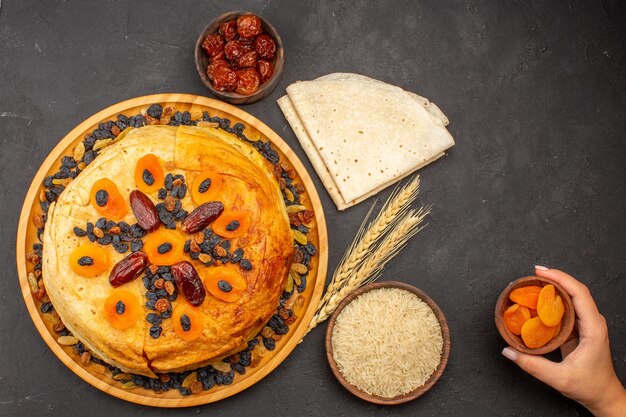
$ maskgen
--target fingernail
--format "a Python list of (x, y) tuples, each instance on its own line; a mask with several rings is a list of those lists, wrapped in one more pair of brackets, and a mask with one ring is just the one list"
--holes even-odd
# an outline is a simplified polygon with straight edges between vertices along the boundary
[(545, 271), (550, 269), (544, 266), (539, 265), (535, 265), (535, 269)]
[(514, 361), (518, 359), (519, 355), (519, 353), (513, 349), (512, 349), (509, 347), (505, 347), (502, 351), (502, 355), (508, 359), (512, 361)]

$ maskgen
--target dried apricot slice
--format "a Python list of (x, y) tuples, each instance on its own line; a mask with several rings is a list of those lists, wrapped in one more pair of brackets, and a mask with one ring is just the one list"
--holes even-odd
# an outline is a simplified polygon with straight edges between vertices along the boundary
[(141, 319), (142, 314), (140, 304), (136, 296), (130, 292), (123, 290), (116, 290), (104, 301), (104, 316), (111, 326), (112, 327), (119, 330), (123, 330), (128, 328)]
[(90, 194), (90, 201), (94, 208), (101, 214), (112, 220), (121, 220), (128, 212), (128, 207), (122, 196), (119, 192), (117, 186), (109, 178), (102, 178), (93, 184)]
[(553, 285), (549, 284), (542, 288), (538, 298), (537, 309), (537, 313), (542, 322), (547, 326), (557, 326), (561, 321), (565, 310), (562, 298), (557, 294)]
[(197, 308), (185, 303), (181, 303), (175, 307), (172, 314), (173, 326), (175, 332), (177, 336), (186, 341), (191, 341), (197, 339), (202, 334), (204, 322), (202, 313), (197, 310)]
[(544, 324), (539, 317), (535, 317), (528, 320), (522, 325), (521, 334), (522, 339), (527, 347), (533, 349), (540, 348), (546, 344), (557, 334), (560, 329), (560, 325), (551, 327)]
[(197, 206), (207, 202), (217, 200), (221, 191), (223, 183), (223, 178), (220, 174), (210, 171), (204, 171), (197, 176), (193, 181), (191, 187), (191, 196), (194, 203)]
[(164, 173), (160, 159), (153, 154), (147, 154), (138, 160), (135, 168), (134, 177), (137, 188), (141, 191), (147, 194), (158, 191), (164, 184)]
[(247, 210), (225, 210), (213, 223), (211, 227), (214, 232), (220, 236), (230, 239), (244, 235), (249, 230), (251, 223), (251, 213)]
[(109, 251), (105, 249), (101, 246), (90, 242), (86, 242), (74, 249), (70, 255), (70, 266), (74, 272), (85, 277), (94, 277), (108, 270), (111, 265), (111, 261)]
[(224, 266), (220, 266), (208, 269), (205, 275), (205, 287), (214, 297), (227, 302), (234, 302), (238, 300), (247, 287), (247, 281), (241, 276), (239, 272), (234, 269)]
[(521, 333), (521, 329), (523, 325), (527, 320), (531, 319), (531, 315), (530, 311), (527, 306), (522, 306), (518, 304), (512, 304), (503, 314), (504, 323), (511, 333), (519, 336)]
[(150, 263), (156, 265), (172, 265), (183, 258), (185, 239), (181, 233), (175, 230), (165, 229), (161, 228), (154, 232), (147, 235), (144, 243), (143, 250), (146, 254)]
[(509, 298), (513, 302), (527, 307), (531, 309), (537, 309), (537, 302), (541, 288), (537, 286), (526, 286), (515, 289), (510, 293)]

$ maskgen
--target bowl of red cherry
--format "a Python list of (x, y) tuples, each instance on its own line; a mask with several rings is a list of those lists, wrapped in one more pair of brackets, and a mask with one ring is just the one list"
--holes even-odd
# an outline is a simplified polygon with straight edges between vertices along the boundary
[(281, 39), (276, 30), (267, 20), (250, 12), (235, 11), (222, 14), (205, 27), (197, 40), (195, 48), (195, 62), (198, 73), (204, 85), (217, 97), (232, 104), (248, 104), (256, 102), (268, 96), (277, 85), (284, 68), (284, 53)]

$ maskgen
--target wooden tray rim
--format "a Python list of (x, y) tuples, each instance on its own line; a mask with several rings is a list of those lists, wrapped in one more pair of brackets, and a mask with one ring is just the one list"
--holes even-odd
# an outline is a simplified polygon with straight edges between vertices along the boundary
[[(240, 392), (253, 385), (274, 370), (291, 352), (301, 340), (314, 314), (323, 292), (328, 262), (328, 253), (327, 232), (324, 211), (315, 186), (308, 172), (298, 157), (284, 140), (269, 127), (254, 116), (232, 105), (210, 98), (195, 95), (174, 93), (149, 95), (129, 99), (110, 106), (94, 114), (76, 126), (55, 146), (41, 165), (32, 181), (23, 203), (19, 220), (16, 241), (16, 260), (21, 290), (29, 314), (38, 331), (53, 353), (73, 372), (82, 379), (103, 392), (124, 400), (143, 405), (174, 408), (201, 405), (220, 400)], [(25, 255), (26, 233), (32, 206), (45, 176), (58, 158), (76, 139), (78, 135), (101, 122), (112, 118), (128, 109), (153, 103), (186, 104), (202, 106), (227, 113), (242, 120), (246, 124), (256, 129), (284, 154), (297, 172), (306, 189), (315, 213), (318, 237), (318, 264), (315, 284), (309, 305), (299, 325), (290, 334), (289, 340), (271, 359), (260, 366), (254, 374), (219, 391), (206, 391), (206, 393), (173, 399), (148, 396), (140, 394), (111, 385), (93, 375), (77, 364), (71, 356), (66, 353), (48, 331), (33, 299), (27, 277), (26, 259)]]

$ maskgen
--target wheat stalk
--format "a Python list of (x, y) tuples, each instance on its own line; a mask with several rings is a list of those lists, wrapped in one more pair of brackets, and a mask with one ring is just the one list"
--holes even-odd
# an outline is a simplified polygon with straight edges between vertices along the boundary
[(371, 207), (360, 227), (353, 241), (344, 254), (333, 276), (333, 278), (318, 306), (318, 311), (326, 305), (331, 295), (344, 285), (346, 281), (368, 254), (374, 243), (387, 233), (399, 218), (407, 211), (409, 206), (416, 198), (419, 190), (420, 180), (419, 174), (403, 187), (398, 187), (393, 191), (377, 216), (366, 229), (368, 221), (376, 202)]
[[(368, 213), (354, 239), (341, 260), (310, 324), (307, 333), (320, 323), (328, 318), (347, 294), (360, 286), (377, 278), (384, 267), (405, 245), (409, 239), (422, 229), (419, 226), (426, 215), (430, 212), (430, 208), (423, 207), (418, 210), (407, 210), (416, 197), (419, 189), (419, 175), (401, 188), (396, 188), (387, 201), (376, 218), (365, 228), (373, 207)], [(379, 244), (374, 246), (383, 236), (387, 236)]]

